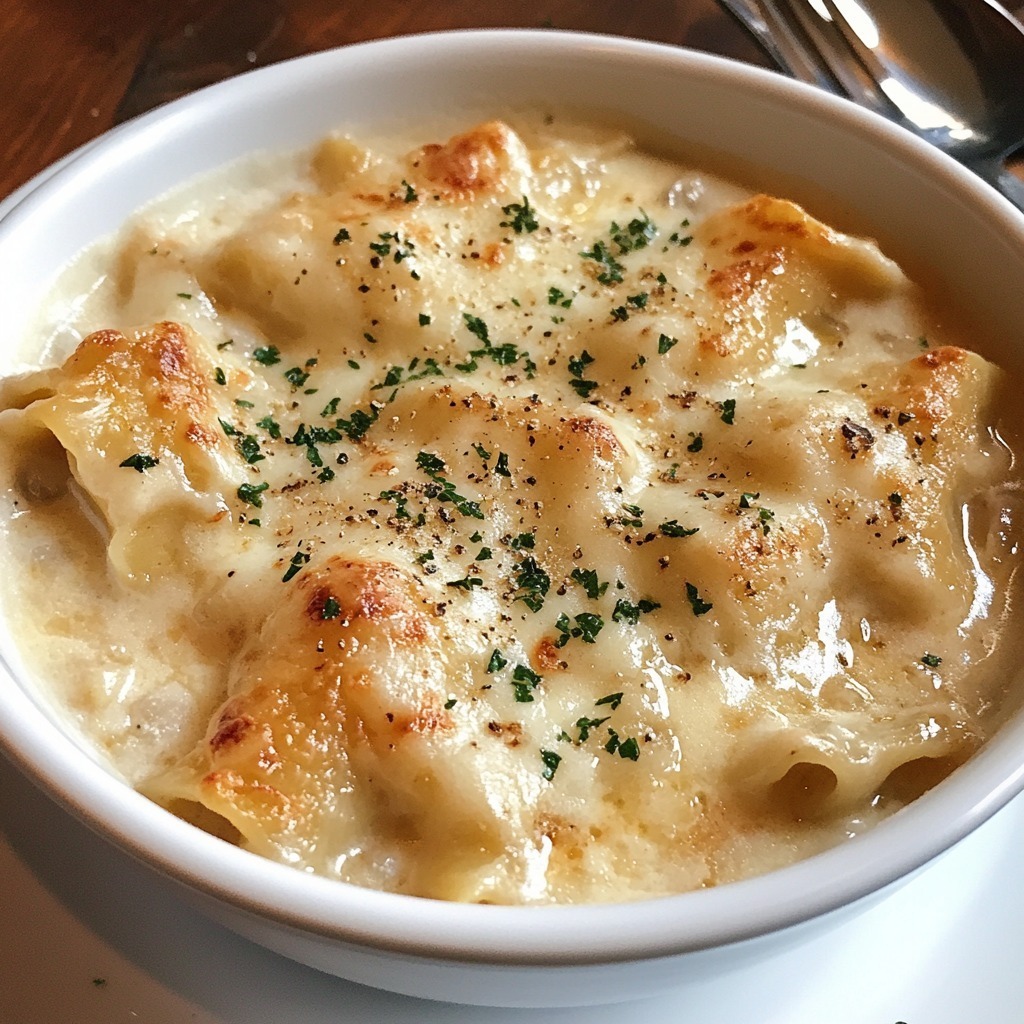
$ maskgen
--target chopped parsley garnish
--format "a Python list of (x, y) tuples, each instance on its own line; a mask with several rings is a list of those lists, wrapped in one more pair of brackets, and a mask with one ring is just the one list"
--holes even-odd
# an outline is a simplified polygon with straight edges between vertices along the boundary
[(641, 614), (646, 614), (662, 606), (658, 603), (647, 599), (642, 599), (635, 604), (625, 599), (619, 599), (613, 609), (612, 620), (616, 622), (623, 622), (634, 625), (638, 623)]
[(182, 292), (177, 293), (177, 297), (182, 299), (189, 300), (193, 298), (192, 293)]
[(597, 637), (604, 625), (604, 619), (599, 615), (584, 612), (574, 617), (575, 625), (573, 625), (568, 616), (564, 613), (560, 614), (556, 622), (556, 628), (560, 634), (555, 643), (556, 647), (561, 648), (572, 638), (580, 638), (586, 643), (594, 644)]
[(639, 757), (639, 745), (635, 738), (631, 737), (618, 743), (617, 752), (621, 758), (637, 761)]
[(560, 755), (555, 752), (542, 749), (540, 752), (542, 761), (544, 765), (542, 776), (545, 780), (551, 781), (562, 759)]
[(341, 609), (340, 602), (332, 595), (328, 595), (324, 602), (321, 612), (321, 620), (332, 620), (339, 617)]
[(736, 399), (727, 399), (721, 403), (721, 421), (731, 426), (734, 422), (736, 405)]
[(492, 652), (485, 671), (490, 674), (499, 671), (508, 664), (507, 660), (499, 649), (495, 648)]
[(396, 490), (382, 490), (379, 495), (380, 499), (386, 501), (394, 501), (396, 508), (395, 517), (401, 519), (410, 519), (411, 516), (407, 508), (408, 498), (403, 494)]
[(890, 504), (897, 507), (901, 506), (903, 501), (902, 496), (899, 492), (894, 492), (889, 495), (888, 500)]
[(693, 535), (699, 531), (699, 527), (689, 528), (683, 527), (674, 519), (660, 524), (659, 529), (664, 536), (671, 537), (688, 537)]
[(336, 421), (336, 426), (352, 441), (357, 441), (362, 439), (378, 417), (377, 409), (371, 406), (371, 410), (367, 412), (359, 409), (354, 410), (348, 419), (343, 418)]
[(491, 560), (493, 556), (492, 550), (487, 546), (481, 548), (477, 555), (475, 556), (475, 560), (478, 561)]
[(474, 443), (473, 447), (478, 456), (485, 462), (491, 458), (491, 454), (482, 444)]
[(533, 702), (534, 698), (533, 692), (542, 681), (542, 677), (523, 664), (517, 664), (514, 669), (512, 675), (512, 682), (515, 701), (520, 703)]
[(266, 458), (262, 453), (258, 439), (253, 435), (245, 435), (240, 437), (236, 445), (239, 452), (245, 462), (251, 465)]
[(425, 326), (429, 325), (433, 321), (430, 315), (422, 313), (419, 313), (418, 317), (418, 321), (420, 326)]
[(338, 245), (351, 240), (351, 236), (347, 228), (341, 227), (333, 238), (333, 244)]
[(511, 477), (511, 474), (508, 468), (508, 456), (505, 452), (500, 452), (492, 472), (505, 477)]
[(280, 352), (276, 346), (271, 345), (257, 348), (253, 351), (252, 356), (255, 360), (263, 365), (269, 366), (281, 362)]
[(446, 467), (444, 461), (433, 453), (422, 451), (416, 457), (417, 466), (431, 478), (435, 486), (427, 489), (426, 493), (429, 498), (435, 498), (441, 502), (451, 502), (463, 516), (481, 519), (485, 518), (478, 502), (459, 494), (453, 483), (441, 475)]
[(622, 507), (626, 515), (620, 518), (621, 525), (631, 526), (638, 529), (643, 527), (643, 518), (644, 513), (643, 509), (636, 505), (632, 504), (623, 504)]
[(289, 582), (310, 560), (310, 554), (302, 551), (297, 551), (292, 557), (290, 561), (289, 566), (282, 578), (282, 582)]
[(570, 384), (581, 398), (588, 399), (591, 393), (599, 384), (595, 381), (583, 379), (583, 374), (587, 366), (594, 362), (594, 358), (585, 350), (578, 356), (571, 356), (568, 361), (568, 369), (571, 376)]
[(447, 582), (447, 586), (468, 591), (470, 591), (474, 588), (483, 586), (483, 578), (468, 576), (461, 579)]
[(340, 402), (340, 397), (334, 397), (325, 405), (320, 414), (322, 418), (330, 418), (336, 415), (338, 406)]
[(620, 705), (623, 699), (624, 693), (620, 691), (605, 696), (595, 701), (595, 706), (600, 706), (607, 705), (612, 710), (616, 710)]
[(774, 518), (774, 512), (766, 508), (762, 507), (758, 509), (759, 515), (759, 519), (763, 535), (767, 536), (770, 531), (770, 525)]
[(531, 379), (536, 371), (536, 365), (527, 352), (511, 342), (495, 345), (490, 341), (487, 324), (480, 318), (464, 312), (463, 317), (467, 329), (485, 344), (483, 348), (472, 350), (468, 362), (455, 364), (455, 368), (466, 373), (474, 372), (478, 367), (477, 358), (488, 358), (500, 366), (510, 366), (522, 360), (524, 370)]
[(234, 425), (222, 418), (218, 417), (218, 421), (222, 428), (222, 429), (226, 436), (238, 436), (240, 432)]
[(450, 710), (455, 707), (458, 702), (456, 698), (449, 698), (444, 704), (443, 706), (445, 710)]
[(135, 453), (119, 463), (119, 467), (132, 468), (141, 473), (158, 465), (159, 459), (145, 454)]
[(615, 258), (604, 242), (599, 240), (593, 246), (590, 250), (585, 250), (579, 253), (582, 258), (594, 261), (601, 268), (596, 279), (602, 284), (609, 285), (623, 282), (622, 275), (624, 268)]
[(597, 728), (609, 720), (607, 716), (600, 718), (590, 718), (582, 717), (574, 724), (579, 731), (577, 742), (581, 744), (587, 741), (591, 730)]
[(254, 408), (254, 403), (250, 401), (240, 398), (235, 398), (233, 403), (241, 408), (245, 408), (249, 409)]
[(925, 653), (921, 658), (921, 663), (930, 668), (937, 668), (942, 662), (942, 658), (936, 655), (929, 653)]
[(613, 242), (618, 246), (620, 254), (645, 248), (656, 234), (657, 228), (645, 212), (641, 210), (641, 217), (632, 219), (623, 229), (613, 221), (610, 227), (610, 235)]
[(581, 586), (589, 598), (596, 600), (604, 594), (608, 587), (608, 582), (599, 582), (596, 570), (574, 568), (570, 574), (570, 578)]
[(306, 371), (299, 367), (294, 367), (284, 372), (285, 379), (289, 381), (293, 388), (299, 388), (303, 386), (308, 379), (310, 374)]
[(550, 287), (548, 291), (548, 303), (566, 309), (570, 308), (572, 304), (574, 296), (568, 296), (560, 289), (556, 287)]
[(501, 221), (499, 226), (512, 228), (516, 234), (531, 233), (539, 228), (539, 223), (536, 218), (535, 211), (531, 208), (528, 198), (524, 195), (521, 203), (512, 203), (502, 207), (502, 212), (511, 219), (507, 221)]
[(265, 430), (272, 439), (280, 439), (281, 435), (281, 429), (279, 424), (268, 415), (259, 420), (256, 425)]
[(418, 197), (416, 192), (412, 186), (403, 178), (401, 184), (404, 186), (405, 190), (403, 197), (403, 201), (406, 203), (411, 203), (416, 201)]
[(713, 608), (713, 604), (705, 601), (700, 598), (699, 593), (696, 586), (689, 582), (686, 582), (685, 587), (687, 599), (689, 602), (694, 615), (698, 617), (705, 614)]
[(223, 368), (219, 366), (215, 368), (214, 375), (214, 379), (217, 384), (222, 386), (227, 384), (227, 380), (225, 372)]
[(237, 490), (237, 495), (240, 500), (254, 507), (259, 508), (263, 506), (261, 494), (269, 488), (268, 482), (262, 482), (258, 484), (253, 484), (243, 483)]
[(752, 502), (760, 498), (760, 492), (745, 492), (741, 494), (738, 504), (740, 509), (750, 509), (752, 506)]
[(699, 453), (703, 448), (703, 438), (702, 433), (691, 433), (689, 435), (691, 439), (691, 443), (687, 446), (687, 450), (692, 453)]
[(678, 344), (678, 340), (663, 333), (659, 335), (658, 346), (658, 352), (661, 356), (665, 354)]
[(535, 547), (535, 535), (531, 532), (524, 532), (511, 539), (509, 542), (510, 546), (513, 550), (532, 549)]
[(539, 611), (550, 588), (551, 581), (549, 576), (537, 563), (533, 555), (528, 555), (518, 564), (515, 579), (518, 591), (515, 600), (523, 602), (533, 613)]

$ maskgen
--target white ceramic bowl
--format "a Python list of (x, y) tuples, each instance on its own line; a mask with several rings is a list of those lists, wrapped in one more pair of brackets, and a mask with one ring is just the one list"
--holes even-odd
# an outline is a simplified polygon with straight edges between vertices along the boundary
[[(934, 150), (853, 106), (772, 74), (701, 54), (625, 40), (563, 33), (489, 31), (402, 38), (325, 53), (251, 73), (169, 105), (115, 132), (66, 163), (18, 203), (8, 203), (0, 225), (0, 279), (4, 293), (4, 337), (17, 339), (59, 268), (82, 247), (116, 228), (137, 206), (176, 184), (254, 149), (304, 145), (339, 125), (430, 119), (438, 111), (494, 112), (526, 102), (551, 102), (626, 121), (669, 144), (678, 139), (753, 165), (788, 195), (875, 236), (899, 259), (935, 274), (939, 285), (992, 339), (986, 354), (1020, 372), (1024, 333), (1024, 218), (970, 174)], [(182, 823), (111, 777), (45, 708), (6, 633), (0, 639), (8, 678), (0, 679), (0, 745), (31, 778), (93, 828), (178, 884), (192, 899), (229, 927), (295, 959), (355, 981), (418, 996), (495, 1005), (556, 1005), (624, 1000), (729, 970), (815, 936), (941, 853), (991, 816), (1024, 786), (1024, 716), (1019, 716), (949, 780), (863, 837), (766, 877), (638, 905), (532, 908), (456, 905), (359, 889), (298, 872), (245, 853)]]

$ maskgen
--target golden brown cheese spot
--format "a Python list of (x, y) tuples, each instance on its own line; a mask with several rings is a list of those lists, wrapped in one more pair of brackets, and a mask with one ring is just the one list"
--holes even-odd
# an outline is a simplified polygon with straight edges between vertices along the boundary
[(911, 362), (899, 381), (898, 388), (902, 397), (904, 410), (931, 427), (940, 424), (952, 415), (955, 402), (971, 370), (971, 356), (964, 350), (950, 345), (923, 353)]
[(443, 145), (432, 144), (424, 147), (418, 164), (430, 182), (443, 187), (452, 197), (496, 189), (502, 182), (511, 164), (512, 134), (505, 123), (494, 121), (479, 126), (466, 133), (455, 136)]
[(607, 421), (592, 416), (588, 417), (571, 417), (564, 425), (567, 442), (571, 445), (575, 442), (576, 449), (590, 458), (608, 463), (613, 463), (623, 458), (627, 452), (614, 429)]

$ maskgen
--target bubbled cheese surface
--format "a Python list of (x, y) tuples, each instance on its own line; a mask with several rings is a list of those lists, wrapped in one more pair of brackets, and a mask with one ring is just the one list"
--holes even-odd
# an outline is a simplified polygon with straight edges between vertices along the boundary
[(168, 808), (266, 857), (357, 884), (445, 899), (510, 903), (620, 901), (710, 886), (773, 869), (861, 832), (969, 758), (1015, 702), (1002, 691), (1014, 653), (1006, 637), (1016, 563), (1016, 494), (998, 370), (977, 356), (873, 243), (835, 232), (796, 206), (639, 151), (625, 135), (543, 119), (494, 120), (442, 137), (328, 138), (313, 152), (230, 172), (141, 212), (118, 239), (70, 270), (47, 315), (58, 327), (34, 340), (44, 366), (3, 384), (5, 547), (20, 569), (8, 592), (30, 658), (54, 699), (117, 771)]

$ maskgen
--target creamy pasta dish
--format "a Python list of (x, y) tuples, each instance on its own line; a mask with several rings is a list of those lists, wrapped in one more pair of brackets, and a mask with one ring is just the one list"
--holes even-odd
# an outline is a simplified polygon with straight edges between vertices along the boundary
[(619, 901), (687, 891), (760, 874), (855, 836), (935, 785), (969, 757), (1017, 704), (1005, 684), (1020, 654), (1012, 648), (1018, 485), (1000, 370), (966, 348), (962, 331), (873, 243), (830, 228), (790, 201), (751, 191), (640, 148), (620, 132), (525, 115), (432, 135), (328, 138), (307, 154), (256, 158), (156, 203), (66, 271), (30, 345), (25, 371), (3, 382), (0, 433), (7, 606), (41, 686), (111, 769), (170, 811), (256, 854), (361, 886), (450, 900), (507, 903)]

